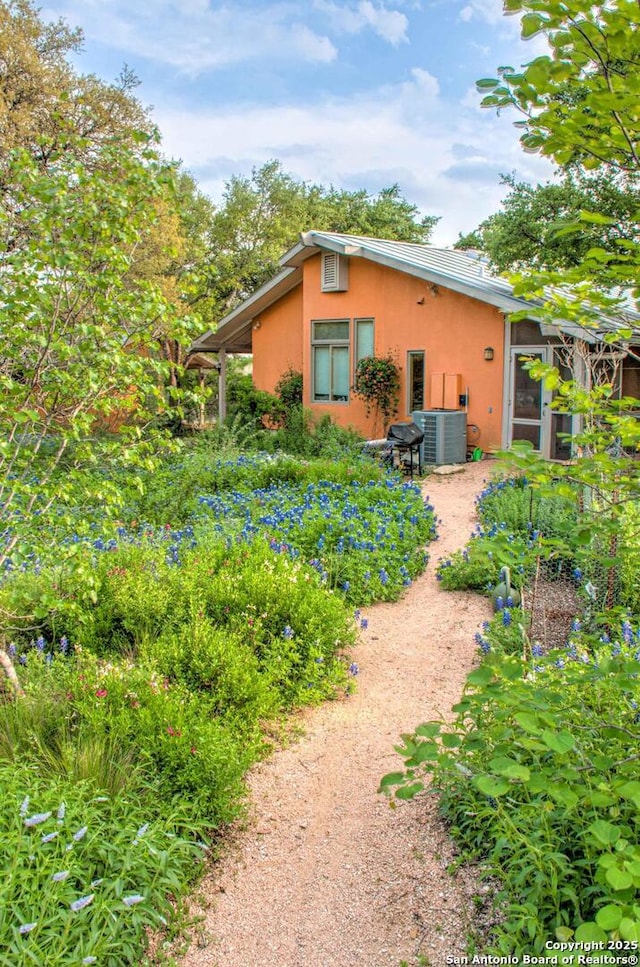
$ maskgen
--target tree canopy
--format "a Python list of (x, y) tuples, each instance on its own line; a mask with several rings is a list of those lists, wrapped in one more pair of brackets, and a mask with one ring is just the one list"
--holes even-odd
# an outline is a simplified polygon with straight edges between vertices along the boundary
[[(516, 180), (514, 175), (502, 175), (502, 184), (510, 189), (501, 206), (501, 210), (483, 221), (474, 232), (459, 237), (454, 247), (458, 249), (474, 248), (484, 252), (498, 271), (518, 270), (527, 267), (538, 269), (565, 268), (579, 264), (591, 248), (598, 247), (610, 248), (622, 239), (632, 237), (637, 213), (640, 208), (640, 190), (632, 185), (631, 180), (612, 177), (610, 172), (587, 172), (573, 165), (560, 180), (535, 186)], [(561, 224), (578, 222), (583, 211), (597, 212), (612, 220), (583, 225), (582, 233), (564, 233), (557, 231)]]
[(498, 78), (478, 80), (478, 88), (486, 93), (483, 104), (494, 108), (515, 107), (524, 116), (517, 123), (523, 130), (521, 141), (524, 150), (543, 153), (561, 166), (577, 162), (590, 171), (605, 166), (624, 172), (637, 172), (640, 165), (638, 142), (638, 105), (640, 101), (639, 0), (616, 0), (594, 3), (590, 0), (504, 0), (505, 13), (522, 13), (522, 38), (545, 34), (552, 53), (538, 56), (520, 71), (508, 66), (498, 68)]
[(520, 116), (515, 123), (522, 130), (521, 141), (524, 151), (541, 153), (554, 161), (565, 175), (558, 185), (530, 187), (508, 182), (512, 190), (499, 213), (482, 224), (471, 241), (480, 242), (499, 267), (572, 268), (574, 281), (582, 275), (605, 286), (638, 286), (637, 237), (640, 165), (639, 144), (640, 63), (639, 0), (613, 0), (599, 4), (584, 0), (505, 0), (505, 12), (522, 14), (522, 33), (525, 38), (544, 33), (551, 52), (537, 57), (522, 68), (500, 67), (497, 77), (478, 80), (478, 89), (484, 93), (483, 106), (496, 109), (515, 108)]
[(254, 168), (250, 177), (233, 176), (226, 184), (222, 203), (212, 218), (209, 258), (212, 266), (209, 289), (213, 296), (212, 312), (220, 318), (277, 271), (279, 257), (297, 241), (301, 232), (312, 229), (414, 242), (427, 242), (437, 221), (433, 216), (420, 217), (417, 207), (403, 198), (397, 184), (372, 195), (363, 190), (350, 191), (299, 181), (285, 171), (279, 161), (271, 160), (259, 168)]

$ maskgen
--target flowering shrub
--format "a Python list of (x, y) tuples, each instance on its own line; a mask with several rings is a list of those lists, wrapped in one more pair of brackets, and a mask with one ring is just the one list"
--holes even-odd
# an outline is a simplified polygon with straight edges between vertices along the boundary
[(167, 894), (177, 895), (193, 877), (202, 849), (176, 833), (169, 812), (162, 821), (151, 819), (136, 795), (112, 798), (97, 794), (91, 784), (39, 778), (29, 767), (0, 764), (0, 787), (2, 794), (0, 817), (0, 954), (2, 964), (57, 964), (62, 965), (136, 963), (147, 946), (148, 931), (161, 928), (170, 912)]
[[(219, 827), (235, 816), (242, 799), (244, 773), (266, 748), (265, 725), (288, 709), (351, 691), (359, 667), (347, 656), (358, 626), (366, 627), (367, 619), (347, 603), (397, 597), (425, 565), (425, 544), (433, 535), (433, 514), (417, 488), (385, 473), (367, 458), (309, 463), (263, 456), (224, 461), (197, 454), (180, 468), (170, 458), (140, 502), (132, 488), (125, 493), (130, 522), (103, 523), (94, 507), (85, 520), (60, 514), (49, 531), (43, 521), (34, 543), (18, 547), (0, 581), (0, 612), (13, 616), (10, 650), (27, 696), (0, 704), (0, 769), (28, 767), (33, 778), (33, 799), (43, 791), (35, 816), (54, 810), (44, 793), (60, 784), (111, 796), (108, 802), (138, 802), (146, 815), (136, 828), (162, 820), (180, 804), (180, 814), (169, 821), (180, 829)], [(112, 952), (111, 923), (121, 930), (123, 956), (134, 963), (144, 940), (144, 928), (155, 922), (149, 893), (122, 875), (108, 893), (91, 886), (101, 875), (63, 876), (67, 867), (52, 869), (39, 862), (21, 870), (21, 886), (37, 896), (42, 870), (47, 884), (40, 918), (24, 902), (18, 926), (0, 916), (0, 930), (9, 929), (13, 964), (26, 941), (24, 963), (120, 962)], [(188, 875), (154, 842), (158, 895), (178, 894)], [(111, 826), (114, 814), (101, 820), (100, 833), (85, 842), (122, 845)], [(119, 925), (122, 908), (141, 920), (134, 939)], [(47, 899), (53, 889), (66, 890), (74, 887), (59, 912)], [(0, 782), (0, 815), (8, 816), (15, 804)], [(145, 506), (153, 520), (149, 524), (139, 511)], [(137, 837), (123, 824), (132, 845)]]
[(307, 561), (328, 585), (343, 590), (348, 600), (361, 604), (377, 600), (394, 600), (425, 566), (426, 558), (423, 546), (434, 537), (435, 528), (432, 508), (425, 503), (417, 485), (387, 479), (381, 482), (370, 481), (365, 484), (355, 481), (345, 485), (324, 481), (302, 487), (273, 487), (247, 493), (235, 492), (201, 498), (201, 503), (217, 526), (229, 528), (234, 521), (241, 534), (249, 536), (267, 532), (273, 545)]
[(385, 356), (368, 356), (361, 359), (357, 364), (353, 389), (354, 393), (365, 402), (367, 416), (374, 414), (374, 424), (377, 425), (379, 417), (382, 417), (383, 431), (397, 411), (399, 397), (400, 379), (398, 366), (392, 356), (389, 354)]

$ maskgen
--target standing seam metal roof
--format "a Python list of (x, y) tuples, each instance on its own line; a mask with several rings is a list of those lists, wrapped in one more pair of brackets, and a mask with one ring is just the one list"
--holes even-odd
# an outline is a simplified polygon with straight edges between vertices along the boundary
[[(482, 294), (502, 297), (525, 308), (532, 303), (514, 296), (512, 287), (508, 281), (492, 274), (485, 258), (477, 253), (436, 248), (416, 243), (411, 243), (340, 234), (310, 231), (302, 236), (305, 244), (314, 244), (324, 248), (328, 243), (338, 249), (360, 249), (362, 254), (378, 255), (396, 264), (399, 269), (406, 267), (409, 271), (419, 269), (442, 276), (442, 284), (464, 283), (478, 290), (478, 298), (482, 299)], [(346, 255), (358, 253), (346, 251)]]

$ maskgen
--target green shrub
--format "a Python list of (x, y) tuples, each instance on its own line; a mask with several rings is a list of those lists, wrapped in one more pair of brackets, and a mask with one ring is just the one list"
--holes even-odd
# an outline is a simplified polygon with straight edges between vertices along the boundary
[(486, 592), (497, 582), (500, 568), (498, 561), (488, 557), (487, 553), (478, 544), (471, 541), (466, 549), (456, 551), (449, 559), (439, 561), (436, 571), (436, 576), (442, 588), (447, 591), (462, 590), (476, 590)]
[(168, 631), (156, 638), (148, 638), (140, 650), (140, 660), (169, 681), (180, 682), (192, 691), (206, 693), (212, 699), (208, 705), (216, 715), (233, 722), (234, 727), (255, 730), (261, 720), (271, 717), (277, 712), (280, 704), (279, 695), (261, 671), (258, 657), (245, 639), (226, 628), (215, 624), (199, 610), (189, 620), (174, 631)]
[(162, 822), (152, 820), (143, 802), (133, 795), (110, 797), (97, 793), (91, 783), (41, 777), (26, 765), (0, 763), (0, 930), (0, 964), (6, 967), (24, 967), (35, 964), (74, 965), (96, 963), (111, 967), (138, 961), (147, 946), (149, 932), (163, 927), (171, 913), (170, 897), (177, 898), (193, 880), (202, 851), (193, 842), (176, 834), (169, 810)]
[[(69, 725), (68, 743), (81, 745), (83, 736), (91, 735), (97, 746), (108, 748), (111, 738), (121, 757), (129, 757), (136, 767), (130, 775), (128, 785), (140, 793), (143, 785), (153, 787), (155, 799), (148, 802), (149, 813), (156, 815), (172, 803), (183, 803), (191, 819), (212, 828), (230, 820), (236, 813), (242, 796), (244, 772), (259, 754), (258, 738), (239, 732), (216, 713), (215, 701), (210, 696), (192, 693), (182, 684), (163, 678), (154, 670), (123, 661), (105, 663), (83, 651), (70, 656), (58, 656), (46, 663), (38, 652), (31, 651), (22, 672), (26, 692), (35, 700), (44, 693), (57, 700), (62, 710), (61, 715)], [(51, 774), (55, 759), (45, 757), (39, 749), (33, 755), (25, 748), (24, 755), (44, 773)], [(55, 738), (51, 743), (54, 752), (58, 744)]]
[(326, 589), (313, 569), (293, 559), (286, 553), (278, 553), (265, 541), (259, 539), (250, 544), (236, 543), (228, 549), (214, 580), (202, 568), (197, 599), (201, 610), (216, 626), (230, 631), (246, 644), (256, 657), (261, 674), (278, 695), (281, 707), (303, 704), (332, 696), (346, 681), (342, 652), (354, 643), (355, 631), (352, 616), (342, 597)]
[(400, 798), (410, 798), (423, 788), (425, 773), (432, 775), (433, 787), (440, 791), (442, 810), (464, 852), (486, 860), (488, 871), (499, 879), (502, 919), (496, 931), (494, 951), (501, 954), (543, 954), (549, 938), (596, 942), (640, 940), (640, 785), (633, 742), (639, 740), (637, 696), (640, 634), (624, 621), (610, 639), (573, 631), (567, 649), (545, 655), (537, 653), (527, 660), (491, 650), (480, 668), (471, 673), (452, 728), (439, 722), (426, 723), (405, 739), (402, 752), (406, 771), (385, 777), (381, 785), (388, 790), (396, 788)]

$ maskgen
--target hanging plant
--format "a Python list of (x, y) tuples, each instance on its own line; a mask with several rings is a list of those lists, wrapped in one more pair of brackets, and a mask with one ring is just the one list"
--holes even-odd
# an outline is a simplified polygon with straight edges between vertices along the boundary
[(397, 412), (399, 398), (400, 380), (399, 368), (390, 353), (384, 356), (370, 356), (362, 358), (357, 365), (353, 390), (355, 395), (363, 400), (365, 404), (367, 417), (374, 413), (374, 430), (381, 416), (384, 430)]

